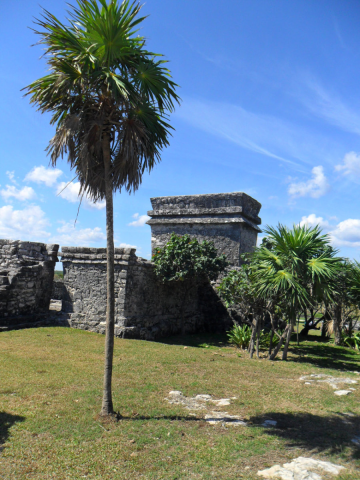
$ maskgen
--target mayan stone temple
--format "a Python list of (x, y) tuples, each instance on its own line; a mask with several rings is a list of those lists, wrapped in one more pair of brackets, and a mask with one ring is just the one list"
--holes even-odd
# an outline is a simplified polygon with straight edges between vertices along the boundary
[(200, 241), (209, 240), (213, 242), (219, 253), (224, 253), (231, 265), (236, 266), (240, 265), (240, 254), (251, 251), (256, 246), (257, 235), (260, 230), (258, 226), (262, 222), (258, 215), (262, 205), (247, 194), (240, 192), (233, 193), (162, 197), (151, 198), (152, 210), (147, 212), (151, 219), (146, 223), (151, 226), (152, 240), (152, 254), (156, 248), (165, 246), (172, 232), (178, 235), (190, 234)]
[[(0, 331), (15, 328), (24, 328), (47, 324), (63, 325), (101, 333), (105, 333), (106, 305), (106, 248), (100, 248), (63, 246), (58, 253), (58, 246), (6, 240), (2, 240), (0, 251), (1, 278), (0, 299)], [(172, 232), (180, 235), (189, 234), (201, 241), (205, 239), (213, 241), (219, 253), (225, 253), (232, 268), (238, 267), (241, 263), (240, 254), (251, 251), (255, 247), (261, 221), (258, 215), (262, 205), (244, 192), (164, 197), (151, 198), (152, 210), (148, 212), (152, 239), (152, 250), (164, 246)], [(135, 249), (115, 249), (115, 273), (116, 303), (115, 334), (121, 337), (132, 338), (155, 339), (179, 333), (181, 329), (179, 314), (183, 287), (179, 284), (162, 284), (155, 275), (152, 262), (136, 256)], [(217, 295), (216, 287), (204, 279), (194, 281), (184, 312), (186, 333), (225, 330), (231, 321), (229, 313)], [(62, 288), (52, 280), (57, 254), (62, 260), (64, 276)], [(61, 312), (48, 311), (51, 296), (61, 301)]]

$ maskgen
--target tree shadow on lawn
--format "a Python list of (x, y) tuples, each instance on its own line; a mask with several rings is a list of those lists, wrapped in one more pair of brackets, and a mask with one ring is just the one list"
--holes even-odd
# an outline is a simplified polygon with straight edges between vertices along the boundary
[(163, 338), (158, 340), (159, 344), (160, 343), (171, 345), (178, 345), (195, 347), (202, 348), (206, 348), (210, 346), (216, 347), (220, 347), (229, 346), (227, 335), (223, 333), (219, 334), (204, 333), (200, 334), (179, 335)]
[(25, 420), (25, 417), (17, 415), (13, 415), (5, 412), (0, 412), (0, 454), (3, 449), (3, 445), (7, 440), (9, 436), (10, 432), (10, 428), (17, 422), (21, 422)]
[(351, 457), (354, 459), (360, 459), (360, 446), (351, 441), (358, 436), (360, 442), (360, 416), (342, 413), (325, 416), (314, 415), (310, 413), (287, 413), (269, 412), (269, 413), (250, 418), (250, 421), (256, 426), (261, 426), (265, 420), (275, 420), (278, 424), (274, 427), (265, 427), (265, 432), (269, 435), (288, 440), (287, 447), (300, 448), (313, 453), (341, 454), (345, 446), (351, 448)]
[(309, 344), (297, 346), (298, 345), (291, 345), (289, 351), (294, 354), (299, 355), (298, 359), (291, 359), (298, 363), (311, 364), (319, 368), (323, 368), (344, 371), (360, 371), (360, 355), (354, 351), (343, 347), (337, 347), (333, 345), (319, 342), (318, 344)]

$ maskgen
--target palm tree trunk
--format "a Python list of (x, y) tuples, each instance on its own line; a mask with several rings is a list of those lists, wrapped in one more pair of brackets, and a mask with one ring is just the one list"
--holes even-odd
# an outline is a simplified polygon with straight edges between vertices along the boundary
[(261, 358), (259, 356), (260, 340), (260, 323), (258, 320), (257, 330), (256, 347), (256, 354), (257, 358)]
[(289, 328), (287, 334), (286, 341), (284, 347), (283, 353), (282, 360), (287, 360), (288, 346), (289, 348), (290, 339), (294, 328), (294, 324), (296, 324), (296, 313), (294, 313), (291, 318), (290, 321)]
[(341, 325), (342, 307), (340, 303), (338, 303), (335, 307), (335, 314), (333, 319), (334, 331), (334, 341), (335, 345), (341, 345)]
[(269, 360), (274, 360), (278, 353), (284, 341), (287, 336), (290, 325), (287, 325), (287, 326), (284, 331), (280, 338), (278, 343), (275, 348), (272, 354), (270, 355)]
[(270, 356), (272, 352), (273, 342), (274, 331), (273, 326), (270, 333), (270, 340), (269, 345), (268, 356)]
[(252, 325), (252, 333), (249, 348), (250, 357), (252, 360), (253, 356), (255, 343), (256, 334), (257, 336), (258, 322), (259, 320), (258, 315), (254, 315), (255, 317), (255, 322), (253, 318)]
[(105, 416), (113, 414), (112, 389), (111, 383), (112, 379), (113, 358), (114, 344), (115, 302), (114, 283), (114, 246), (113, 223), (113, 197), (112, 184), (110, 176), (111, 157), (110, 148), (110, 138), (109, 134), (104, 134), (102, 145), (103, 151), (105, 179), (106, 218), (107, 248), (107, 298), (106, 321), (105, 356), (104, 381), (103, 388), (103, 395), (101, 415)]

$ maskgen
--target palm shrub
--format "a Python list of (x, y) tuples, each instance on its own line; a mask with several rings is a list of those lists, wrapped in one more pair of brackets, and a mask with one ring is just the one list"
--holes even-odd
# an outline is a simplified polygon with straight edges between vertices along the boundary
[(342, 342), (346, 345), (358, 351), (360, 351), (360, 332), (356, 332), (351, 336), (347, 335), (343, 335), (342, 338)]
[(235, 324), (232, 328), (227, 334), (230, 343), (234, 345), (238, 348), (245, 349), (249, 347), (250, 342), (252, 333), (251, 328), (247, 325), (241, 325)]
[(60, 157), (66, 156), (80, 183), (80, 195), (86, 194), (94, 201), (106, 199), (107, 263), (107, 301), (105, 355), (104, 390), (101, 414), (106, 415), (113, 413), (111, 386), (113, 355), (115, 306), (114, 273), (113, 192), (124, 190), (132, 192), (137, 190), (146, 171), (150, 172), (160, 157), (162, 149), (168, 145), (171, 127), (168, 121), (168, 113), (173, 111), (174, 105), (179, 99), (175, 91), (176, 87), (161, 55), (155, 54), (147, 50), (145, 37), (138, 35), (138, 28), (145, 18), (139, 16), (141, 5), (136, 2), (113, 0), (77, 0), (76, 6), (70, 6), (67, 26), (45, 9), (41, 18), (35, 21), (35, 32), (39, 37), (39, 44), (45, 47), (45, 56), (50, 72), (26, 87), (27, 94), (42, 113), (51, 113), (51, 124), (56, 125), (56, 131), (47, 148), (54, 167)]
[[(261, 333), (261, 326), (265, 321), (265, 316), (270, 317), (273, 335), (274, 340), (278, 334), (275, 329), (274, 320), (275, 314), (279, 318), (281, 300), (275, 295), (264, 298), (259, 297), (252, 272), (256, 265), (256, 259), (250, 255), (246, 254), (241, 257), (245, 262), (241, 267), (235, 270), (231, 270), (222, 280), (217, 288), (220, 296), (227, 308), (234, 307), (241, 318), (242, 322), (250, 326), (252, 330), (252, 334), (249, 345), (250, 358), (252, 358), (256, 342), (256, 353), (259, 358), (259, 353)], [(269, 351), (271, 354), (272, 345), (271, 341)]]
[(322, 234), (319, 225), (313, 228), (305, 226), (295, 225), (291, 229), (280, 224), (275, 228), (270, 226), (265, 229), (270, 247), (263, 245), (256, 249), (253, 255), (251, 277), (258, 296), (263, 299), (279, 297), (284, 305), (283, 311), (288, 315), (288, 325), (270, 358), (274, 359), (285, 340), (283, 359), (287, 360), (287, 351), (298, 313), (307, 307), (313, 305), (314, 298), (320, 298), (330, 301), (335, 291), (335, 279), (341, 259), (336, 256), (336, 251), (328, 248), (330, 240), (328, 235)]

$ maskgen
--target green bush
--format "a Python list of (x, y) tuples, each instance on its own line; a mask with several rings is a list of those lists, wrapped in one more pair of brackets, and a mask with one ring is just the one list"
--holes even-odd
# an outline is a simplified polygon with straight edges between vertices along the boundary
[[(270, 344), (271, 332), (266, 332), (263, 330), (261, 331), (260, 340), (260, 347), (266, 349), (270, 348)], [(274, 333), (272, 340), (272, 346), (274, 349), (277, 345), (279, 341), (279, 337), (275, 334)]]
[(343, 336), (342, 340), (344, 344), (358, 351), (360, 351), (360, 332), (357, 332), (352, 335), (354, 336)]
[(251, 336), (251, 328), (247, 325), (234, 325), (230, 331), (227, 334), (230, 343), (235, 345), (239, 348), (243, 348), (244, 349), (248, 347), (250, 342)]

